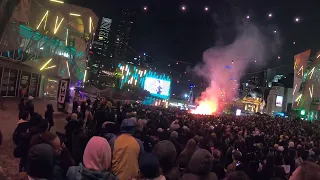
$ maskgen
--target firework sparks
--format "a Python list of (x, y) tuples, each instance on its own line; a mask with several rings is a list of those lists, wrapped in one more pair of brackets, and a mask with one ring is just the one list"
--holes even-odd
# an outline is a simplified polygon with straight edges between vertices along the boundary
[(196, 109), (191, 111), (192, 114), (196, 114), (209, 115), (213, 115), (217, 110), (217, 103), (213, 101), (205, 100), (206, 101), (201, 101), (199, 105)]

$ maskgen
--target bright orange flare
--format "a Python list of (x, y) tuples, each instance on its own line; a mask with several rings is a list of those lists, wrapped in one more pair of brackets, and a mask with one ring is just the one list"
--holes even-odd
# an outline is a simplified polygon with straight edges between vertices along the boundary
[(194, 110), (191, 111), (192, 114), (196, 114), (209, 115), (213, 115), (217, 110), (217, 104), (215, 102), (206, 100), (204, 101), (199, 102), (199, 106)]

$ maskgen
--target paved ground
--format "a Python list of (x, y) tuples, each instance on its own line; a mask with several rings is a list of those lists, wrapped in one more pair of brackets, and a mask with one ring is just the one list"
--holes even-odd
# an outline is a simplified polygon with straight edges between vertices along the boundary
[[(18, 119), (18, 99), (4, 99), (4, 110), (0, 110), (0, 128), (2, 132), (4, 137), (4, 141), (0, 147), (0, 166), (2, 166), (10, 179), (18, 173), (18, 159), (13, 157), (13, 150), (15, 146), (11, 139), (12, 135), (17, 123)], [(65, 119), (66, 115), (59, 113), (55, 113), (54, 115), (55, 127), (50, 130), (55, 133), (56, 131), (64, 133), (64, 127), (66, 123)], [(35, 111), (43, 115), (45, 111), (47, 103), (51, 103), (56, 108), (55, 102), (47, 100), (41, 100), (34, 100)]]

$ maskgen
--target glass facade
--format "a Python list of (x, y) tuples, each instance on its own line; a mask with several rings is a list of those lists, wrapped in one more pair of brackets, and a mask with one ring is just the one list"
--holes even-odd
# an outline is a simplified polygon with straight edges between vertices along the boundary
[(39, 92), (40, 82), (41, 75), (36, 73), (27, 72), (10, 68), (0, 67), (1, 91), (1, 95), (4, 97), (26, 97), (30, 96), (37, 97), (39, 96)]

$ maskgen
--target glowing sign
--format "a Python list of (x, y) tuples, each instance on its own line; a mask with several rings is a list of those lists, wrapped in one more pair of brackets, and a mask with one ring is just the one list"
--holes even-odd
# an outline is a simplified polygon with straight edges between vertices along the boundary
[(277, 96), (276, 99), (276, 107), (282, 107), (283, 100), (283, 96)]
[(241, 115), (241, 111), (242, 110), (238, 109), (236, 111), (236, 116), (240, 116)]
[(169, 81), (159, 79), (148, 77), (146, 77), (144, 85), (144, 89), (148, 91), (153, 95), (162, 98), (166, 98), (168, 97), (170, 92), (170, 88), (171, 82)]

